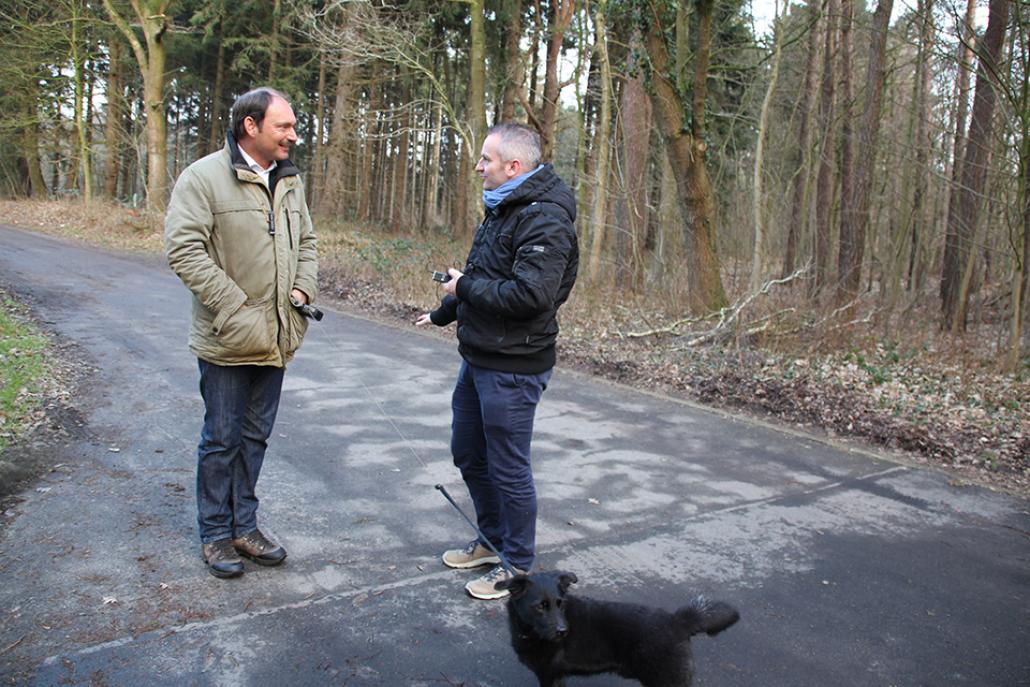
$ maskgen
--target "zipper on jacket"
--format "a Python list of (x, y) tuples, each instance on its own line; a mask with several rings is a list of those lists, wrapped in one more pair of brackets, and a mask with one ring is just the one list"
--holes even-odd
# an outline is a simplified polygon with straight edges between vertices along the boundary
[(290, 214), (288, 208), (286, 213), (287, 229), (287, 233), (289, 242), (289, 246), (292, 251), (293, 246), (292, 237), (292, 223), (290, 219)]
[(268, 214), (268, 231), (269, 235), (274, 236), (276, 232), (273, 211), (269, 209)]

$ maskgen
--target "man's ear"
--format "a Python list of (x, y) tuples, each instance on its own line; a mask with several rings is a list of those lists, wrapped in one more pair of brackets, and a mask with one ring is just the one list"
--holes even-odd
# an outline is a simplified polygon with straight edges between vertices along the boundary
[(255, 137), (259, 132), (259, 127), (256, 122), (251, 116), (247, 116), (244, 120), (244, 129), (249, 137)]
[(514, 159), (508, 162), (509, 163), (512, 173), (511, 179), (521, 175), (524, 171), (524, 167), (521, 161), (522, 160)]

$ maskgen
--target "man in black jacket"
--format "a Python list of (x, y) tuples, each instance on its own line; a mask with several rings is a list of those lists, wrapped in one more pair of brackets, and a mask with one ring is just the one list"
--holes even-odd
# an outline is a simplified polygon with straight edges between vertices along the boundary
[[(529, 455), (536, 406), (549, 380), (556, 358), (557, 310), (568, 298), (578, 271), (578, 246), (575, 230), (575, 197), (549, 164), (540, 164), (541, 148), (538, 133), (520, 124), (501, 124), (489, 129), (476, 170), (483, 179), (486, 217), (477, 230), (463, 271), (450, 269), (441, 307), (418, 318), (415, 324), (444, 326), (456, 320), (459, 351), (463, 359), (452, 398), (452, 454), (472, 497), (480, 530), (513, 567), (528, 572), (534, 562), (537, 504)], [(493, 586), (511, 574), (478, 538), (463, 548), (444, 552), (443, 562), (450, 567), (463, 569), (496, 564), (489, 572), (464, 586), (475, 599), (498, 599), (509, 593)]]

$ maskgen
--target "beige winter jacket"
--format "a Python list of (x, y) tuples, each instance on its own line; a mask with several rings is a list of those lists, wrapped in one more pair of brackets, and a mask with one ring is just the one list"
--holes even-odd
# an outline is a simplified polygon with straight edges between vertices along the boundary
[(202, 360), (221, 365), (247, 364), (285, 366), (301, 343), (308, 324), (288, 300), (292, 289), (298, 288), (313, 302), (317, 288), (317, 243), (297, 169), (289, 160), (280, 162), (274, 171), (274, 199), (262, 178), (247, 166), (230, 136), (226, 147), (193, 163), (180, 175), (174, 187), (165, 221), (165, 251), (170, 267), (193, 293), (192, 322), (189, 338), (189, 350)]

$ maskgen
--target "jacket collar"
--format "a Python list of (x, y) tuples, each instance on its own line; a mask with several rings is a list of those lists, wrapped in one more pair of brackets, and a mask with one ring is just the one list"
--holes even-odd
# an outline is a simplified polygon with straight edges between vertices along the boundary
[[(239, 179), (247, 181), (260, 181), (260, 176), (252, 170), (243, 157), (238, 144), (230, 129), (226, 135), (226, 147), (229, 153), (231, 167), (235, 176)], [(286, 177), (299, 176), (299, 169), (287, 158), (279, 162), (269, 175), (269, 190), (274, 194), (275, 185), (280, 180)]]

